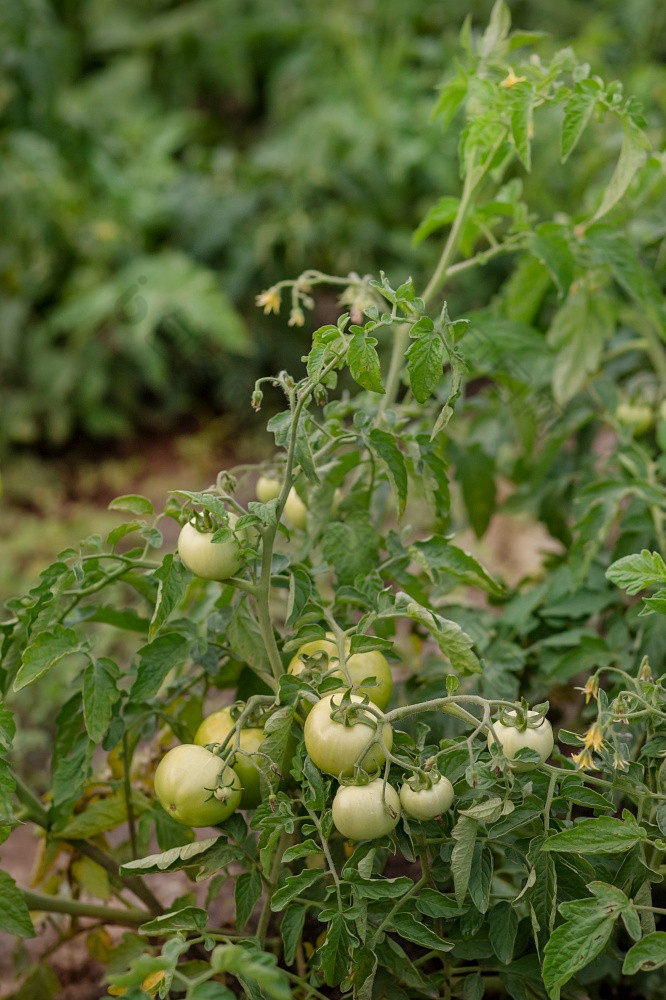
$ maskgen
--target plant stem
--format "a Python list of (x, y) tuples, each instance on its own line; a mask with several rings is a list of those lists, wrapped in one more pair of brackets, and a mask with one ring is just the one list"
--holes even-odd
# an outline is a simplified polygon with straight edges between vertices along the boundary
[(132, 800), (132, 792), (130, 776), (130, 766), (129, 741), (127, 729), (123, 733), (123, 790), (127, 811), (127, 818), (132, 859), (135, 860), (138, 855), (134, 810)]
[(101, 920), (108, 924), (136, 927), (146, 922), (150, 918), (150, 914), (145, 911), (136, 909), (121, 910), (100, 905), (84, 903), (77, 901), (34, 892), (29, 890), (21, 890), (25, 902), (29, 910), (70, 914), (72, 916), (89, 917)]
[(285, 838), (285, 834), (282, 834), (274, 855), (272, 861), (265, 895), (256, 932), (256, 936), (260, 943), (262, 950), (264, 947), (268, 928), (271, 916), (271, 901), (276, 888), (282, 862), (282, 855), (284, 852)]

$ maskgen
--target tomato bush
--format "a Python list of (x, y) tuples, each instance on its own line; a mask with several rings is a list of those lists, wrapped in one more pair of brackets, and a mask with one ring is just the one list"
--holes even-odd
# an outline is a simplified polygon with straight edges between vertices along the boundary
[[(63, 551), (30, 592), (9, 602), (1, 633), (0, 794), (3, 839), (28, 822), (39, 831), (44, 859), (30, 888), (2, 873), (0, 928), (20, 938), (33, 936), (48, 912), (62, 913), (64, 937), (88, 919), (129, 929), (116, 945), (92, 927), (90, 949), (104, 952), (109, 995), (211, 997), (489, 998), (660, 997), (666, 960), (664, 914), (666, 688), (664, 443), (658, 423), (639, 433), (617, 410), (641, 390), (661, 421), (666, 357), (663, 341), (662, 253), (636, 241), (642, 199), (663, 181), (639, 108), (617, 83), (605, 83), (569, 50), (541, 50), (539, 37), (511, 29), (508, 8), (498, 1), (483, 32), (464, 24), (460, 59), (439, 90), (432, 126), (453, 129), (460, 151), (460, 186), (434, 200), (414, 239), (439, 241), (439, 258), (422, 290), (409, 278), (328, 275), (313, 269), (263, 290), (257, 303), (299, 325), (336, 290), (343, 314), (314, 330), (302, 371), (259, 378), (250, 396), (256, 413), (271, 394), (272, 486), (265, 490), (266, 465), (225, 470), (206, 491), (173, 490), (162, 509), (133, 493), (111, 504), (131, 515), (109, 533)], [(563, 172), (583, 142), (596, 142), (604, 163), (574, 215), (561, 208), (542, 218), (533, 203), (529, 169), (558, 129)], [(20, 769), (21, 704), (51, 670), (71, 678), (56, 716), (49, 788), (32, 788)], [(211, 552), (228, 543), (231, 517), (239, 564), (214, 579), (163, 538), (196, 522)], [(500, 293), (462, 318), (455, 312), (459, 276), (488, 267), (504, 272)], [(259, 771), (258, 795), (242, 802), (238, 773), (246, 754)], [(178, 871), (192, 887), (173, 901), (160, 882)], [(216, 897), (232, 902), (236, 924), (217, 916)], [(234, 704), (217, 731), (210, 704)], [(39, 964), (27, 973), (25, 991), (49, 976)], [(305, 514), (299, 523), (287, 507), (296, 490)], [(383, 705), (373, 700), (390, 675), (392, 686)], [(264, 737), (253, 750), (244, 740), (255, 729)], [(209, 836), (195, 835), (199, 823), (214, 824)], [(521, 544), (528, 562), (510, 562)]]

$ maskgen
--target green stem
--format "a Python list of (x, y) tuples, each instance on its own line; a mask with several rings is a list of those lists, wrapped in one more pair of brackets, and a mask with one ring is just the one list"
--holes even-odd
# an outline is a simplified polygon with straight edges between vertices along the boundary
[(56, 897), (27, 890), (21, 890), (25, 902), (29, 910), (60, 913), (81, 917), (89, 917), (101, 920), (107, 924), (136, 927), (146, 922), (150, 918), (150, 914), (142, 910), (133, 909), (121, 910), (100, 905), (84, 903), (78, 901)]
[(271, 916), (271, 901), (277, 886), (282, 860), (282, 855), (284, 852), (285, 834), (282, 834), (273, 857), (264, 899), (256, 932), (256, 936), (260, 943), (262, 950), (264, 947), (268, 928)]
[(138, 856), (138, 852), (134, 811), (132, 799), (132, 792), (130, 770), (129, 740), (127, 731), (126, 729), (123, 733), (123, 790), (127, 813), (127, 818), (131, 851), (132, 859), (135, 860)]

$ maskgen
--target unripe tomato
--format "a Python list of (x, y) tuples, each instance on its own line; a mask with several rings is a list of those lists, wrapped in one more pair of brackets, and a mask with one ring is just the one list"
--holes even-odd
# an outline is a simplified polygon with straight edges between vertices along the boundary
[(402, 785), (400, 791), (400, 802), (405, 813), (411, 818), (424, 821), (434, 819), (450, 808), (454, 799), (453, 787), (447, 778), (436, 774), (432, 774), (433, 785), (429, 788), (413, 789), (407, 781)]
[[(230, 537), (220, 542), (211, 541), (213, 533), (201, 533), (192, 522), (188, 522), (182, 527), (178, 540), (178, 553), (185, 566), (195, 575), (204, 579), (222, 581), (234, 575), (241, 567), (243, 560), (240, 547), (235, 538)], [(229, 513), (229, 525), (232, 529), (238, 519), (233, 513)]]
[(354, 841), (375, 839), (387, 835), (396, 827), (401, 815), (401, 806), (398, 794), (392, 786), (384, 783), (383, 778), (377, 778), (364, 785), (343, 785), (339, 787), (332, 804), (332, 816), (334, 825), (340, 834), (348, 840)]
[[(342, 699), (341, 694), (331, 694), (323, 698), (314, 705), (305, 722), (304, 735), (306, 749), (313, 763), (323, 772), (335, 776), (351, 776), (356, 761), (377, 735), (376, 730), (370, 725), (359, 720), (349, 727), (331, 718), (331, 711), (339, 707)], [(385, 762), (385, 754), (381, 745), (375, 744), (358, 763), (367, 771), (372, 772)], [(392, 728), (389, 723), (383, 723), (382, 734), (383, 743), (389, 751), (393, 742)], [(351, 695), (352, 703), (360, 704), (364, 701), (359, 695)], [(375, 717), (368, 714), (369, 721)]]
[[(233, 768), (239, 777), (242, 789), (240, 809), (254, 809), (262, 800), (259, 768), (247, 754), (255, 754), (266, 737), (262, 728), (248, 727), (240, 730), (240, 749), (245, 753), (237, 753), (233, 762)], [(194, 737), (194, 743), (201, 746), (223, 743), (235, 723), (230, 708), (224, 708), (211, 714), (202, 721)], [(227, 745), (226, 749), (232, 749), (235, 745), (235, 734)]]
[[(553, 731), (550, 722), (544, 718), (536, 728), (527, 728), (522, 732), (513, 726), (496, 721), (493, 725), (504, 754), (512, 762), (519, 750), (523, 748), (528, 748), (538, 752), (542, 762), (546, 761), (552, 752), (554, 745)], [(524, 761), (516, 761), (512, 766), (515, 771), (525, 772), (533, 769), (537, 765)], [(487, 742), (489, 749), (494, 742), (493, 735), (489, 731)], [(537, 713), (529, 712), (528, 718), (535, 718)], [(515, 712), (506, 712), (507, 717), (515, 716)]]
[(649, 404), (638, 403), (633, 404), (625, 401), (619, 404), (616, 411), (616, 416), (619, 422), (624, 425), (632, 428), (633, 433), (638, 436), (642, 435), (648, 431), (654, 422), (654, 416), (652, 408)]
[(284, 508), (284, 516), (288, 524), (295, 528), (305, 530), (307, 526), (307, 508), (294, 488), (292, 487), (289, 492)]
[[(352, 683), (359, 694), (367, 694), (370, 700), (382, 710), (386, 708), (391, 697), (393, 685), (392, 675), (388, 662), (381, 652), (377, 651), (362, 652), (349, 655), (350, 641), (345, 639), (346, 665)], [(328, 656), (329, 668), (339, 663), (338, 648), (333, 633), (327, 633), (327, 638), (308, 642), (302, 645), (289, 663), (288, 672), (294, 675), (300, 674), (305, 667), (304, 657), (320, 652), (325, 652)], [(370, 677), (376, 680), (376, 685), (364, 687), (359, 684)], [(341, 678), (342, 684), (346, 683), (341, 669), (340, 670), (333, 675)]]
[[(239, 777), (232, 768), (224, 765), (220, 758), (203, 747), (192, 744), (182, 744), (168, 751), (157, 766), (154, 779), (154, 786), (156, 797), (165, 810), (174, 818), (185, 825), (193, 827), (205, 827), (221, 823), (230, 816), (240, 803), (241, 792)], [(218, 789), (218, 778), (221, 772), (224, 788)]]
[(280, 495), (281, 489), (281, 485), (278, 480), (270, 476), (263, 475), (258, 478), (255, 491), (258, 500), (262, 503), (267, 503), (271, 500), (276, 498)]

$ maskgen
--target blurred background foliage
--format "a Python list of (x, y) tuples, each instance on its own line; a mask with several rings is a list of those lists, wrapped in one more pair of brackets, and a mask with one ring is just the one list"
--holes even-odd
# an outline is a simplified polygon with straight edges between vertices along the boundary
[[(478, 26), (486, 23), (492, 0), (335, 0), (16, 0), (4, 0), (0, 8), (0, 157), (0, 223), (4, 237), (0, 251), (0, 455), (15, 449), (63, 450), (76, 441), (112, 440), (195, 428), (224, 413), (246, 413), (250, 385), (257, 375), (297, 364), (307, 335), (255, 310), (254, 296), (276, 280), (312, 267), (335, 273), (384, 271), (401, 281), (409, 270), (419, 285), (440, 253), (438, 237), (413, 245), (412, 235), (424, 213), (442, 194), (457, 193), (457, 129), (429, 120), (439, 85), (454, 66), (461, 24), (469, 12)], [(514, 27), (550, 33), (541, 43), (546, 52), (569, 44), (606, 78), (619, 77), (644, 105), (655, 150), (662, 150), (666, 87), (666, 7), (661, 0), (513, 0), (510, 5)], [(601, 136), (561, 172), (556, 141), (544, 143), (529, 181), (532, 203), (547, 218), (556, 205), (573, 214), (591, 176), (612, 159)], [(664, 233), (663, 174), (640, 186), (641, 220), (637, 238), (657, 266)], [(503, 261), (455, 285), (456, 312), (485, 305), (500, 286), (509, 265)]]

